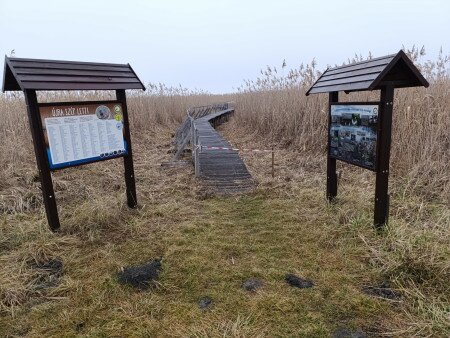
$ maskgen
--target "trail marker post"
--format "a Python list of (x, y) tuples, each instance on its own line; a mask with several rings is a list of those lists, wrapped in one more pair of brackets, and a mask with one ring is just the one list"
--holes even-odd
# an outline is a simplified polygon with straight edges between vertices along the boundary
[[(374, 227), (382, 227), (388, 222), (389, 210), (389, 199), (388, 186), (394, 90), (400, 88), (421, 86), (428, 87), (428, 82), (402, 50), (395, 54), (334, 68), (328, 68), (305, 94), (329, 93), (328, 135), (327, 178), (326, 196), (329, 201), (333, 201), (337, 195), (338, 185), (336, 166), (336, 159), (376, 172), (374, 219)], [(380, 89), (380, 100), (376, 102), (339, 102), (339, 92), (371, 91)]]
[[(146, 89), (129, 64), (115, 64), (12, 58), (5, 57), (5, 65), (2, 91), (24, 91), (30, 127), (42, 190), (44, 204), (49, 227), (56, 232), (60, 227), (55, 194), (53, 187), (51, 172), (65, 168), (122, 157), (124, 161), (127, 203), (130, 208), (137, 207), (137, 202), (129, 122), (125, 89)], [(35, 91), (60, 91), (62, 90), (116, 90), (116, 100), (108, 101), (92, 101), (39, 103)]]

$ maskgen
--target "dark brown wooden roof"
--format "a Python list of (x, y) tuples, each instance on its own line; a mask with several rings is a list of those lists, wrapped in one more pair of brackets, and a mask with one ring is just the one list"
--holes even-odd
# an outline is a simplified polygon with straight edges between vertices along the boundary
[(114, 64), (85, 62), (42, 60), (5, 57), (5, 64), (3, 84), (2, 88), (3, 92), (7, 91), (32, 90), (105, 90), (128, 89), (141, 89), (145, 90), (145, 87), (133, 70), (129, 64)]
[(399, 51), (397, 54), (376, 58), (369, 60), (339, 67), (332, 68), (328, 68), (307, 92), (306, 95), (317, 93), (321, 93), (343, 91), (347, 92), (367, 90), (375, 90), (387, 85), (392, 85), (396, 88), (423, 86), (428, 87), (429, 84), (409, 58), (403, 51)]

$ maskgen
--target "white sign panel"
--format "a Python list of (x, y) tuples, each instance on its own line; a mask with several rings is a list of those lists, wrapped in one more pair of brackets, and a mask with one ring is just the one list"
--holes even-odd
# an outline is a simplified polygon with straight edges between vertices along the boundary
[(50, 169), (55, 169), (122, 156), (127, 153), (127, 146), (124, 139), (122, 107), (120, 103), (109, 103), (100, 102), (86, 104), (80, 103), (55, 105), (51, 106), (41, 105), (40, 111), (45, 137)]

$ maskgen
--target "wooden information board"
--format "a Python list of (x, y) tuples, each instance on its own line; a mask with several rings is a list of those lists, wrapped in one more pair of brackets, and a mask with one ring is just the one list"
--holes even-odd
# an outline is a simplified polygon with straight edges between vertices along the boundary
[[(27, 111), (41, 185), (43, 200), (49, 226), (52, 231), (57, 231), (60, 226), (55, 193), (53, 188), (52, 171), (94, 162), (123, 157), (127, 204), (131, 208), (137, 207), (137, 202), (131, 140), (125, 89), (146, 89), (129, 64), (115, 64), (69, 61), (11, 58), (5, 57), (5, 67), (2, 91), (23, 91), (27, 107)], [(117, 100), (55, 103), (39, 103), (36, 91), (60, 91), (63, 90), (114, 90)]]
[[(393, 107), (394, 101), (394, 89), (399, 88), (422, 86), (429, 87), (428, 83), (403, 50), (398, 53), (341, 66), (327, 69), (307, 91), (306, 95), (321, 93), (328, 93), (329, 112), (328, 119), (328, 143), (326, 196), (329, 201), (334, 201), (338, 191), (338, 176), (336, 170), (336, 159), (376, 172), (374, 216), (374, 225), (379, 228), (388, 222), (389, 212), (389, 199), (388, 186)], [(339, 102), (339, 92), (349, 92), (380, 90), (380, 102)]]

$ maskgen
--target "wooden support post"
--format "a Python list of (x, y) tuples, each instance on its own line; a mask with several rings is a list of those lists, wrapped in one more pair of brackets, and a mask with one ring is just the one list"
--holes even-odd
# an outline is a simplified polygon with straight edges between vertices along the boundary
[(127, 153), (124, 157), (125, 180), (126, 186), (127, 203), (130, 208), (134, 208), (137, 207), (137, 201), (134, 170), (132, 151), (131, 139), (127, 106), (125, 90), (116, 90), (116, 97), (118, 101), (122, 104), (123, 116), (124, 132), (124, 136), (126, 143), (127, 149)]
[[(327, 159), (327, 185), (326, 196), (329, 201), (333, 201), (337, 194), (337, 184), (336, 163), (336, 159), (329, 156), (330, 144), (331, 140), (329, 132), (329, 129), (327, 129), (328, 136)], [(329, 127), (331, 124), (331, 104), (339, 101), (338, 92), (329, 92), (329, 114), (328, 119)]]
[(389, 169), (391, 140), (391, 133), (392, 117), (394, 93), (394, 88), (391, 86), (381, 88), (379, 119), (379, 126), (377, 156), (376, 186), (375, 191), (374, 226), (380, 228), (388, 222), (389, 210), (389, 198), (388, 189)]
[(275, 162), (274, 147), (272, 146), (271, 158), (272, 170), (272, 178), (276, 177), (275, 176), (275, 171), (274, 167), (275, 163), (273, 162)]
[(42, 122), (40, 116), (36, 92), (33, 90), (25, 90), (24, 92), (27, 106), (28, 117), (33, 140), (37, 164), (40, 178), (44, 204), (48, 223), (52, 231), (57, 231), (60, 227), (56, 201), (52, 181), (43, 131)]

